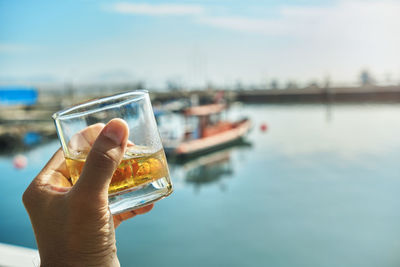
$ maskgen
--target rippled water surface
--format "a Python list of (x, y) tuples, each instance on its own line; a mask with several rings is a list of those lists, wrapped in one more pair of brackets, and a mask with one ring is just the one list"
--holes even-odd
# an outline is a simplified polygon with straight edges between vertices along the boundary
[[(229, 112), (229, 117), (249, 116), (253, 122), (253, 129), (244, 143), (180, 164), (170, 164), (171, 175), (175, 186), (175, 192), (169, 197), (157, 203), (152, 212), (125, 222), (117, 230), (118, 253), (122, 266), (305, 266), (361, 266), (400, 266), (400, 106), (396, 105), (248, 105), (233, 107)], [(21, 203), (21, 194), (59, 145), (56, 141), (26, 153), (29, 165), (25, 170), (15, 170), (12, 166), (12, 157), (0, 157), (1, 181), (0, 194), (2, 198), (0, 205), (0, 242), (36, 247), (28, 217)], [(267, 123), (269, 129), (264, 133), (260, 129), (261, 123)]]

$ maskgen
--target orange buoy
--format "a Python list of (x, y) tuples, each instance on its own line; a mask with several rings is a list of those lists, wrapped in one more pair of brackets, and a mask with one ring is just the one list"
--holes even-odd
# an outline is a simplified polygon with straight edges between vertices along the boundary
[(13, 164), (14, 168), (18, 169), (22, 169), (26, 167), (27, 165), (28, 160), (27, 159), (24, 155), (16, 155), (13, 160)]
[(267, 131), (268, 128), (266, 123), (262, 123), (260, 127), (260, 130), (263, 132)]

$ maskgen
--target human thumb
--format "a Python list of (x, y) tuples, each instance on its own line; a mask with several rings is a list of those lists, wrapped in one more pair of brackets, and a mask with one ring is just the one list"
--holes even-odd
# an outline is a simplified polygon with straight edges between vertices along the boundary
[(88, 155), (81, 175), (73, 189), (76, 193), (83, 194), (87, 196), (94, 195), (105, 197), (108, 195), (108, 188), (114, 172), (122, 159), (124, 154), (129, 134), (129, 128), (125, 121), (121, 119), (113, 119), (103, 128), (93, 145)]

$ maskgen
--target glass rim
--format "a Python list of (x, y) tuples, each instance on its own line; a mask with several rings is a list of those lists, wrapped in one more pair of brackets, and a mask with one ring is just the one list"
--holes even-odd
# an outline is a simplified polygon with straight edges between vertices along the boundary
[[(127, 92), (119, 93), (112, 95), (93, 99), (68, 107), (57, 112), (52, 115), (53, 120), (65, 119), (69, 119), (98, 112), (101, 111), (120, 106), (122, 106), (128, 103), (138, 101), (143, 99), (148, 94), (148, 90), (142, 89)], [(126, 99), (120, 102), (106, 105), (100, 108), (93, 109), (93, 110), (75, 112), (80, 109), (91, 106), (95, 104), (103, 103), (125, 97), (132, 96), (132, 98)]]

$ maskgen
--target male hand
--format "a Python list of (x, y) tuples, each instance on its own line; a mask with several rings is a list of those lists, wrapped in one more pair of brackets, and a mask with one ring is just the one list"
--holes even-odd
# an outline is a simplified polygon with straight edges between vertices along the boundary
[(99, 129), (100, 133), (94, 143), (89, 153), (81, 175), (76, 184), (72, 188), (68, 178), (69, 176), (62, 151), (58, 150), (39, 174), (32, 182), (23, 195), (23, 201), (31, 219), (36, 238), (41, 259), (41, 266), (120, 266), (116, 253), (115, 234), (115, 228), (123, 221), (136, 215), (145, 213), (152, 209), (153, 204), (130, 212), (117, 215), (113, 217), (108, 208), (108, 189), (113, 173), (118, 166), (124, 154), (126, 148), (129, 131), (125, 122), (120, 119), (113, 119), (106, 126)]

